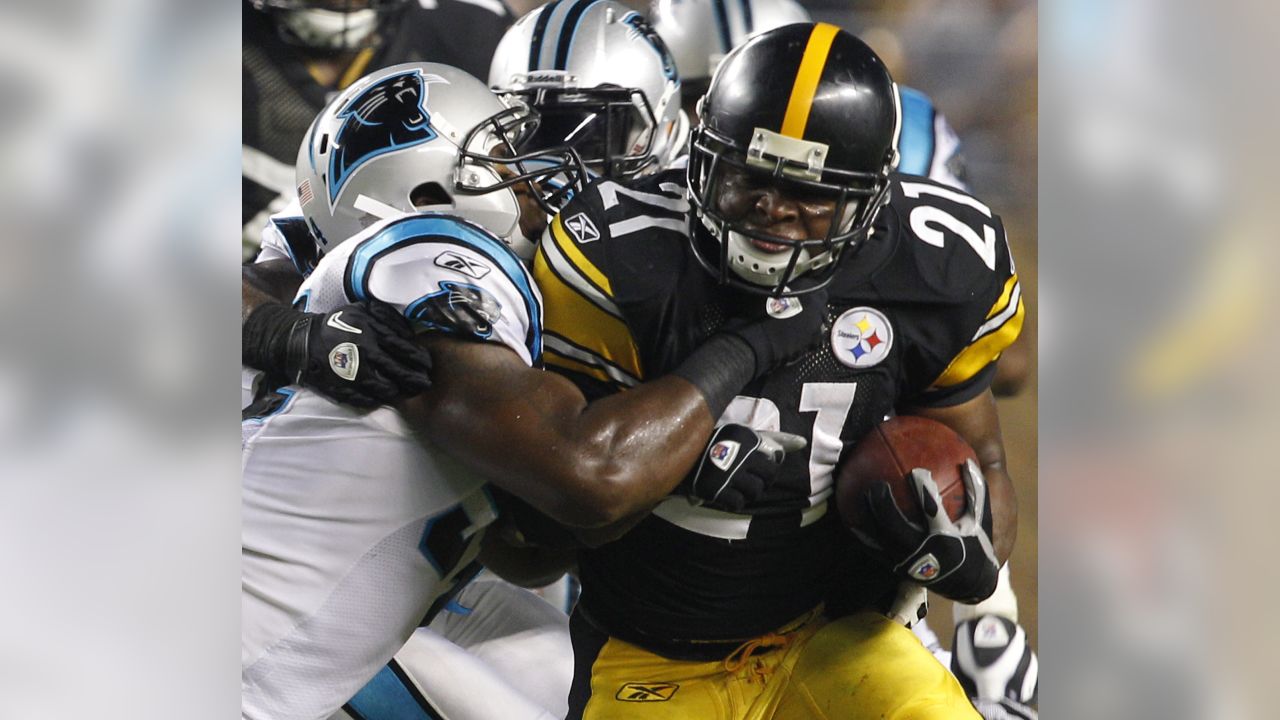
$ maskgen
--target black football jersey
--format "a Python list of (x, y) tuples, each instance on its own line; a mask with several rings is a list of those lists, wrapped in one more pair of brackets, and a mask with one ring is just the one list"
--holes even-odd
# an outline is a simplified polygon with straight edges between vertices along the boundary
[(330, 91), (318, 85), (308, 72), (303, 52), (281, 40), (271, 16), (242, 4), (242, 139), (242, 221), (245, 246), (256, 248), (269, 213), (281, 210), (294, 195), (294, 168), (300, 144), (310, 124), (331, 97), (364, 74), (383, 67), (406, 62), (439, 62), (454, 66), (485, 80), (494, 49), (514, 18), (502, 0), (435, 0), (429, 9), (415, 0), (385, 22), (378, 46), (357, 53), (337, 87)]
[[(832, 503), (833, 470), (844, 453), (872, 427), (901, 408), (958, 404), (985, 391), (994, 372), (994, 359), (1018, 336), (1024, 313), (1018, 282), (999, 216), (970, 195), (919, 177), (894, 175), (890, 202), (879, 215), (869, 238), (851, 252), (830, 286), (824, 335), (816, 349), (745, 387), (720, 420), (806, 436), (809, 446), (788, 456), (776, 481), (761, 500), (737, 514), (701, 508), (674, 494), (622, 539), (582, 553), (582, 609), (611, 634), (642, 645), (666, 648), (671, 640), (724, 641), (752, 638), (794, 619), (826, 599), (845, 545)], [(576, 196), (554, 220), (535, 260), (534, 275), (545, 298), (544, 359), (548, 367), (566, 375), (591, 395), (617, 391), (668, 372), (732, 316), (776, 314), (807, 298), (771, 299), (722, 286), (698, 264), (690, 249), (683, 173), (674, 171), (627, 186), (604, 180)]]

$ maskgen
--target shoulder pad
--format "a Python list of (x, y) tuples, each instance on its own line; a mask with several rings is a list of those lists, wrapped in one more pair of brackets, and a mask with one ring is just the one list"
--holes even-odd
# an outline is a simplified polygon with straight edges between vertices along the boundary
[(468, 339), (497, 342), (508, 346), (529, 363), (536, 363), (541, 353), (542, 300), (527, 269), (504, 243), (481, 227), (454, 216), (432, 213), (401, 217), (379, 225), (373, 233), (338, 246), (340, 251), (352, 244), (341, 279), (347, 297), (355, 301), (377, 299), (399, 308), (418, 331), (437, 331)]
[(965, 192), (918, 177), (894, 175), (889, 211), (893, 214), (898, 235), (895, 266), (902, 277), (918, 284), (916, 298), (938, 308), (933, 318), (947, 329), (931, 352), (937, 354), (927, 370), (935, 396), (943, 399), (946, 389), (972, 387), (984, 371), (1019, 334), (1025, 312), (1020, 287), (1000, 217), (982, 202)]
[(985, 204), (965, 191), (920, 177), (893, 174), (891, 196), (886, 210), (897, 218), (900, 248), (919, 256), (924, 279), (932, 284), (940, 282), (961, 289), (970, 289), (992, 275), (1003, 276), (1013, 273), (1012, 261), (1005, 238), (1002, 220)]

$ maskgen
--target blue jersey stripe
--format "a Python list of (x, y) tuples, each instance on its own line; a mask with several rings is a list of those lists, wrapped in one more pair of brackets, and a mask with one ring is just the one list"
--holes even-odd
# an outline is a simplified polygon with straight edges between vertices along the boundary
[(406, 681), (394, 672), (392, 665), (383, 667), (347, 704), (348, 708), (364, 720), (440, 720), (440, 715), (419, 701), (414, 691), (409, 688)]
[(935, 132), (934, 127), (935, 111), (931, 101), (925, 94), (912, 88), (902, 87), (900, 91), (902, 114), (902, 127), (899, 145), (900, 159), (898, 171), (903, 173), (928, 177), (935, 150)]
[(428, 239), (432, 236), (449, 238), (481, 253), (494, 262), (517, 287), (526, 305), (532, 336), (529, 350), (535, 363), (541, 354), (542, 335), (540, 306), (524, 267), (511, 250), (499, 240), (486, 232), (457, 218), (437, 215), (415, 215), (400, 219), (382, 229), (378, 234), (361, 244), (351, 255), (349, 269), (350, 284), (354, 302), (370, 299), (364, 279), (374, 258), (400, 245)]

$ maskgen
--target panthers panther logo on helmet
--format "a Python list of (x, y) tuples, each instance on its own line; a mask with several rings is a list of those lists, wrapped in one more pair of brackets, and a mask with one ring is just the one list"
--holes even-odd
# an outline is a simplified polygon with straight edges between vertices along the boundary
[(342, 123), (333, 140), (334, 148), (329, 157), (329, 198), (331, 205), (335, 202), (347, 180), (361, 165), (381, 154), (428, 142), (438, 136), (430, 123), (430, 115), (425, 109), (429, 83), (448, 83), (445, 78), (415, 69), (389, 76), (370, 86), (350, 101), (337, 115)]

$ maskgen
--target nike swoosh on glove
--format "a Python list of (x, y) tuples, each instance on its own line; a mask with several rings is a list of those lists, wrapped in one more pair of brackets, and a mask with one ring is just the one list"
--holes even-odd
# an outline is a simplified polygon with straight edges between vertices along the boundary
[(407, 319), (392, 306), (380, 301), (373, 300), (345, 306), (329, 313), (305, 313), (275, 302), (256, 308), (245, 322), (242, 334), (242, 357), (245, 364), (265, 371), (289, 384), (299, 384), (342, 403), (359, 407), (375, 407), (419, 395), (430, 385), (431, 358), (428, 352), (415, 344), (413, 331)]

